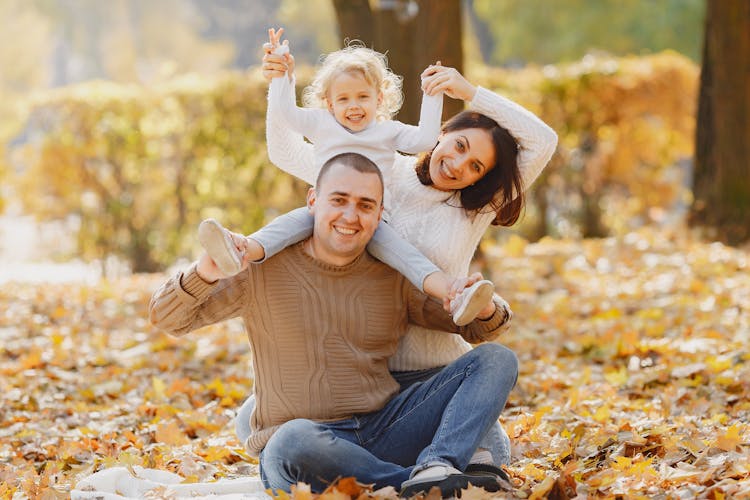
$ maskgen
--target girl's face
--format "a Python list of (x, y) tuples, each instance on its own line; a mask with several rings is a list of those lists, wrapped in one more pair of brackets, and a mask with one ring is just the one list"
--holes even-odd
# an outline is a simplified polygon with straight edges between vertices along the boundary
[(490, 170), (494, 167), (495, 159), (495, 150), (489, 132), (478, 128), (472, 128), (442, 133), (438, 139), (438, 143), (432, 153), (429, 165), (429, 174), (435, 188), (446, 191), (461, 189), (473, 184), (479, 180)]
[(334, 77), (328, 90), (326, 98), (329, 112), (331, 112), (338, 123), (352, 132), (357, 132), (363, 130), (375, 119), (378, 106), (382, 100), (382, 94), (358, 72), (342, 72)]

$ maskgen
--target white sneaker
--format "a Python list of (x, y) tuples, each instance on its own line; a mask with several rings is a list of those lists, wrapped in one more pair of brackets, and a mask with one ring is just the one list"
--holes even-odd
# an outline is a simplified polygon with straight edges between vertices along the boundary
[(222, 227), (215, 219), (210, 218), (201, 222), (198, 229), (198, 237), (201, 244), (209, 256), (213, 259), (217, 266), (227, 277), (235, 275), (241, 270), (242, 258), (236, 247), (228, 230)]
[(488, 280), (481, 280), (466, 288), (451, 301), (451, 311), (454, 323), (459, 326), (463, 326), (474, 320), (479, 312), (485, 307), (492, 296), (494, 292), (494, 284)]

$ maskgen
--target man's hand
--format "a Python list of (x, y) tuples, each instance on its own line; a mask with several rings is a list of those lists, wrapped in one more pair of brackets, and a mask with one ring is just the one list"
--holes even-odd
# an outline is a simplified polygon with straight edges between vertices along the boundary
[[(294, 66), (294, 58), (288, 50), (288, 40), (280, 41), (284, 30), (281, 28), (277, 31), (272, 28), (269, 31), (269, 42), (264, 43), (263, 48), (264, 52), (262, 68), (262, 73), (265, 79), (269, 82), (274, 78), (281, 77), (285, 74), (289, 75), (290, 82), (293, 78)], [(282, 46), (286, 47), (286, 53), (281, 54), (277, 49)]]
[[(196, 271), (199, 277), (208, 283), (212, 283), (218, 280), (227, 278), (228, 276), (222, 272), (211, 257), (205, 252), (198, 261)], [(240, 272), (245, 270), (249, 264), (251, 258), (247, 251), (249, 243), (244, 236), (236, 233), (230, 232), (231, 237), (239, 254), (242, 255), (242, 263)]]
[[(455, 298), (457, 294), (461, 293), (464, 289), (469, 287), (475, 283), (484, 279), (483, 274), (476, 272), (467, 277), (456, 278), (453, 283), (449, 292), (448, 296), (444, 299), (443, 306), (447, 312), (451, 312), (451, 300)], [(495, 305), (491, 298), (488, 303), (478, 314), (476, 318), (483, 319), (487, 319), (491, 317), (495, 310)]]

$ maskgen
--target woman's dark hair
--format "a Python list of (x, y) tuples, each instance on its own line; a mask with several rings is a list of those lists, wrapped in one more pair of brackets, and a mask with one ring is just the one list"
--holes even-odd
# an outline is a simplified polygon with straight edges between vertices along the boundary
[[(519, 218), (525, 202), (523, 181), (517, 161), (518, 145), (509, 131), (490, 118), (480, 113), (471, 111), (462, 111), (446, 122), (441, 129), (444, 133), (476, 128), (487, 131), (491, 138), (495, 153), (495, 162), (483, 177), (474, 184), (459, 190), (457, 194), (461, 207), (471, 213), (479, 213), (487, 205), (496, 215), (491, 225), (512, 226)], [(429, 167), (432, 151), (420, 156), (415, 169), (420, 182), (425, 185), (433, 185), (429, 172)]]

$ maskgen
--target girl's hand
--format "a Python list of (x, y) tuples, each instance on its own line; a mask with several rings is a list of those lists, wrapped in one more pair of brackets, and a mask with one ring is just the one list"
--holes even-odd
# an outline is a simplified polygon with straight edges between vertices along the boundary
[(294, 66), (294, 58), (290, 52), (282, 55), (274, 53), (274, 50), (281, 45), (286, 45), (288, 48), (288, 40), (284, 40), (281, 44), (280, 40), (284, 30), (281, 28), (277, 31), (272, 28), (268, 30), (269, 36), (269, 42), (264, 43), (263, 47), (264, 53), (262, 67), (262, 73), (265, 79), (270, 82), (274, 78), (281, 77), (287, 74), (290, 80), (290, 82), (293, 78)]
[(454, 68), (442, 66), (439, 60), (435, 65), (431, 65), (426, 68), (421, 75), (422, 83), (422, 90), (428, 95), (435, 95), (441, 92), (452, 98), (467, 101), (472, 101), (476, 92), (476, 87), (471, 84), (465, 77)]

